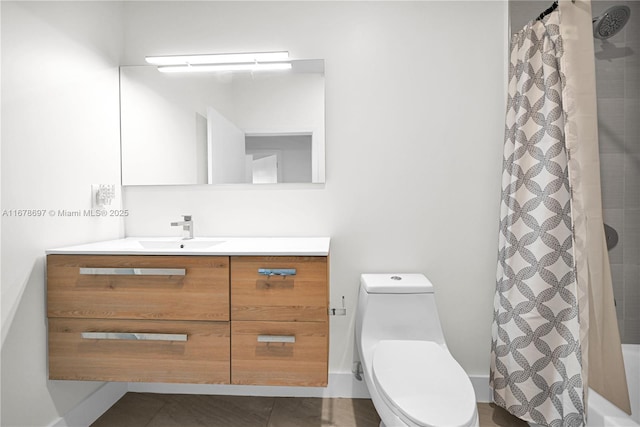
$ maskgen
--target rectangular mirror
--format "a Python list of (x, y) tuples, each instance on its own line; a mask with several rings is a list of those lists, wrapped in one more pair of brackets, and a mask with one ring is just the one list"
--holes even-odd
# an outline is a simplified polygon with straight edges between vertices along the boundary
[(235, 184), (284, 183), (325, 183), (324, 91), (324, 60), (293, 60), (291, 70), (283, 71), (194, 73), (162, 73), (154, 66), (120, 66), (121, 160), (123, 185)]

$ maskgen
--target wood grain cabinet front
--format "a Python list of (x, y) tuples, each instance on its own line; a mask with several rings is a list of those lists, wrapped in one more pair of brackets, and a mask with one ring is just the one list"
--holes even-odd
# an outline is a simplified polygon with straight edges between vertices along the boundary
[(289, 257), (285, 256), (263, 257), (231, 257), (231, 320), (328, 321), (328, 264), (327, 257)]
[(326, 386), (328, 382), (329, 323), (328, 318), (328, 256), (237, 256), (91, 255), (49, 254), (47, 258), (47, 291), (49, 378), (71, 380), (128, 381), (297, 386)]
[(208, 383), (230, 384), (230, 335), (229, 322), (124, 320), (49, 318), (49, 379), (119, 381), (135, 382)]
[(69, 255), (47, 255), (47, 306), (49, 329), (49, 379), (81, 380), (210, 383), (228, 384), (230, 379), (229, 266), (229, 258), (222, 256), (189, 256)]
[(195, 320), (229, 321), (229, 258), (216, 256), (152, 256), (104, 255), (47, 255), (47, 304), (49, 317), (96, 318)]
[(277, 322), (255, 321), (232, 321), (232, 384), (276, 385), (287, 386), (327, 386), (328, 372), (328, 324), (324, 322)]
[(294, 386), (326, 386), (328, 382), (328, 356), (329, 334), (328, 311), (328, 257), (320, 256), (295, 257), (283, 256), (264, 257), (234, 256), (231, 260), (231, 330), (232, 337), (231, 360), (231, 384), (285, 385)]

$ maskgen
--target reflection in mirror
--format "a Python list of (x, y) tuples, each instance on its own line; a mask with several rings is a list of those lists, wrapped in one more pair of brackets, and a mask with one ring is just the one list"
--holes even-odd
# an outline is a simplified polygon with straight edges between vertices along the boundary
[(287, 71), (259, 72), (191, 73), (160, 73), (155, 66), (124, 66), (120, 68), (122, 177), (122, 185), (225, 184), (240, 183), (323, 183), (325, 174), (324, 155), (324, 60), (292, 60), (292, 69)]

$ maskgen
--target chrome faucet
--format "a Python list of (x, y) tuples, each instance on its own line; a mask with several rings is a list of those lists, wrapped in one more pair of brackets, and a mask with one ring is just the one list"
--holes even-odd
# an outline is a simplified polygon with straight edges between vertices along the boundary
[(194, 237), (194, 230), (192, 216), (190, 215), (181, 215), (184, 219), (184, 221), (175, 222), (171, 222), (171, 226), (182, 226), (184, 230), (189, 232), (189, 236), (188, 237), (184, 237), (184, 240), (189, 239), (193, 239)]

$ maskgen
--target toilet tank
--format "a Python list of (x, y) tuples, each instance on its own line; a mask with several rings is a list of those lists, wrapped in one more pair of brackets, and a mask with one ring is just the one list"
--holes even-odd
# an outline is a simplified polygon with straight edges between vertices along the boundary
[(445, 343), (435, 301), (434, 289), (432, 283), (423, 274), (362, 274), (361, 279), (356, 320), (356, 339), (365, 346), (374, 345), (381, 340), (428, 340), (444, 345)]
[(400, 294), (433, 293), (434, 289), (432, 284), (428, 278), (422, 274), (361, 274), (361, 286), (370, 294), (374, 293), (391, 294)]

